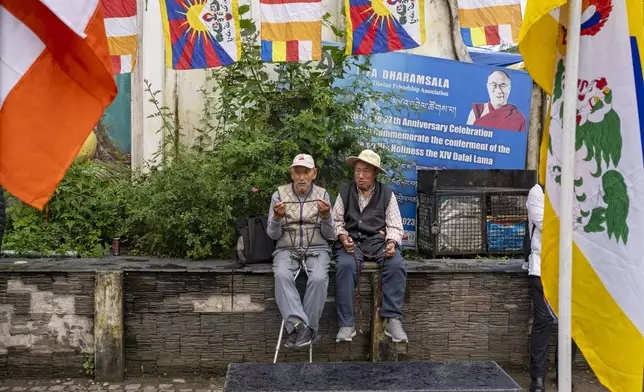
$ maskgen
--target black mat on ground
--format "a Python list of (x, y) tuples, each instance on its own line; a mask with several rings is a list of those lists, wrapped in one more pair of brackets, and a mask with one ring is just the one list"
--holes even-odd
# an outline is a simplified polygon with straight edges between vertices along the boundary
[(353, 391), (374, 392), (378, 391), (451, 392), (463, 391), (474, 392), (494, 391), (499, 392), (521, 392), (521, 387), (493, 361), (483, 362), (456, 362), (452, 363), (432, 362), (353, 363), (332, 363), (230, 364), (227, 373), (224, 392), (288, 392), (295, 391), (310, 392)]

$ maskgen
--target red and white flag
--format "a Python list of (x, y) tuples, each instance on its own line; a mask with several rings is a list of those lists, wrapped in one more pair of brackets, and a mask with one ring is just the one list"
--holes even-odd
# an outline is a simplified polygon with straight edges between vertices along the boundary
[(42, 208), (50, 198), (89, 134), (117, 93), (109, 53), (102, 9), (99, 0), (1, 0), (0, 5), (0, 184), (15, 196), (34, 207)]

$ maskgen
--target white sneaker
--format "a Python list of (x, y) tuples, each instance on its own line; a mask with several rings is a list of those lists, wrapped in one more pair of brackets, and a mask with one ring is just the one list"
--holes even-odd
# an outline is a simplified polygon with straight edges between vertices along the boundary
[(351, 342), (353, 337), (356, 336), (356, 332), (354, 327), (341, 327), (336, 337), (336, 342), (340, 342), (344, 341), (347, 342)]
[(396, 318), (389, 318), (385, 330), (385, 335), (391, 338), (393, 342), (399, 343), (400, 342), (407, 342), (408, 340), (407, 336), (403, 328), (400, 320)]

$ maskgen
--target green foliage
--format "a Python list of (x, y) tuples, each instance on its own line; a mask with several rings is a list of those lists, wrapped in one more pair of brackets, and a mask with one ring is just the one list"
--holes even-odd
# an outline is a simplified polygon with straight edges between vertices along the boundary
[(140, 178), (133, 184), (127, 206), (126, 221), (127, 230), (124, 236), (127, 242), (127, 246), (139, 253), (167, 257), (186, 257), (196, 259), (210, 257), (230, 247), (234, 238), (234, 214), (231, 205), (238, 185), (226, 183), (226, 179), (219, 179), (219, 173), (225, 168), (217, 167), (215, 162), (208, 156), (189, 153), (180, 162), (169, 166), (163, 170), (154, 169), (146, 176)]
[[(251, 214), (267, 214), (271, 196), (278, 186), (289, 181), (289, 168), (294, 156), (301, 152), (313, 155), (320, 170), (317, 182), (335, 196), (341, 182), (352, 177), (344, 159), (369, 146), (380, 154), (393, 176), (400, 176), (400, 160), (387, 150), (370, 143), (376, 118), (387, 113), (372, 103), (381, 100), (397, 110), (396, 95), (377, 92), (363, 76), (348, 80), (347, 67), (354, 65), (366, 71), (369, 58), (346, 57), (342, 48), (333, 46), (324, 48), (323, 60), (303, 63), (267, 64), (261, 61), (255, 24), (244, 18), (241, 24), (243, 43), (241, 59), (232, 65), (212, 70), (208, 86), (201, 89), (204, 106), (195, 144), (184, 146), (182, 130), (172, 110), (160, 104), (157, 91), (146, 81), (146, 92), (157, 110), (151, 117), (161, 117), (163, 144), (158, 156), (162, 169), (151, 167), (147, 174), (109, 181), (95, 178), (90, 169), (97, 165), (75, 165), (68, 173), (49, 206), (49, 215), (15, 203), (9, 214), (12, 220), (5, 249), (17, 250), (74, 250), (83, 255), (100, 255), (110, 243), (112, 237), (120, 237), (124, 246), (134, 253), (166, 257), (184, 257), (195, 259), (230, 256), (236, 237), (235, 225), (238, 219)], [(337, 87), (335, 81), (346, 80), (344, 88)], [(246, 14), (250, 7), (242, 6), (239, 14)], [(331, 26), (339, 35), (344, 32)]]
[(500, 50), (501, 52), (510, 53), (519, 53), (519, 45), (510, 45)]
[[(350, 175), (344, 159), (349, 155), (356, 154), (366, 146), (370, 146), (380, 154), (385, 164), (398, 174), (399, 163), (388, 150), (369, 144), (374, 132), (371, 126), (384, 111), (373, 104), (376, 100), (386, 102), (395, 109), (400, 109), (394, 102), (397, 96), (376, 91), (364, 76), (348, 80), (348, 66), (356, 66), (363, 70), (368, 70), (368, 59), (345, 56), (343, 48), (334, 46), (324, 47), (324, 59), (320, 62), (286, 63), (268, 66), (260, 60), (260, 48), (254, 44), (258, 39), (253, 23), (251, 28), (244, 30), (242, 55), (240, 61), (227, 67), (214, 69), (210, 78), (215, 86), (208, 95), (220, 98), (207, 100), (213, 104), (205, 108), (205, 113), (214, 114), (213, 127), (203, 130), (214, 137), (202, 137), (199, 149), (212, 151), (223, 158), (235, 172), (233, 178), (257, 177), (256, 182), (267, 176), (273, 179), (266, 184), (273, 187), (285, 180), (292, 157), (303, 152), (312, 154), (321, 168), (318, 184), (333, 191)], [(347, 79), (345, 88), (336, 86), (334, 82)]]
[[(261, 62), (254, 23), (242, 19), (243, 51), (239, 61), (229, 66), (212, 70), (209, 80), (214, 88), (201, 88), (204, 106), (197, 142), (190, 151), (182, 151), (180, 160), (174, 139), (165, 151), (176, 152), (172, 159), (173, 163), (160, 170), (154, 170), (135, 184), (127, 215), (127, 245), (139, 253), (196, 259), (228, 256), (236, 240), (235, 227), (237, 219), (253, 214), (267, 214), (272, 193), (289, 179), (288, 171), (293, 158), (297, 153), (308, 153), (314, 156), (321, 170), (317, 183), (336, 195), (340, 183), (351, 177), (344, 159), (369, 145), (373, 132), (370, 126), (383, 111), (369, 103), (380, 99), (395, 107), (395, 96), (382, 94), (374, 90), (363, 76), (350, 81), (345, 88), (335, 87), (334, 82), (347, 77), (347, 67), (352, 64), (367, 68), (357, 58), (346, 57), (340, 47), (327, 47), (323, 61), (272, 65)], [(389, 151), (373, 146), (380, 153), (385, 164), (399, 174), (399, 163)], [(159, 116), (164, 118), (165, 135), (177, 134), (172, 119), (159, 107)]]
[(129, 183), (127, 174), (112, 165), (90, 162), (72, 165), (50, 201), (42, 211), (30, 207), (7, 194), (7, 225), (2, 248), (23, 253), (32, 251), (47, 254), (55, 253), (60, 254), (70, 251), (77, 252), (80, 256), (93, 257), (102, 256), (111, 242), (112, 237), (118, 234), (122, 227), (125, 197)]
[(94, 354), (92, 353), (87, 353), (84, 355), (85, 359), (83, 363), (83, 367), (86, 375), (92, 377), (94, 376), (95, 369)]
[(161, 90), (153, 91), (150, 83), (145, 79), (145, 91), (149, 96), (148, 101), (155, 106), (156, 112), (147, 117), (152, 118), (159, 117), (161, 120), (161, 127), (157, 132), (163, 135), (163, 143), (160, 149), (153, 154), (153, 161), (160, 161), (162, 166), (166, 166), (173, 161), (180, 160), (184, 149), (180, 139), (184, 136), (182, 130), (177, 118), (168, 106), (161, 106), (160, 102), (157, 97), (161, 92)]

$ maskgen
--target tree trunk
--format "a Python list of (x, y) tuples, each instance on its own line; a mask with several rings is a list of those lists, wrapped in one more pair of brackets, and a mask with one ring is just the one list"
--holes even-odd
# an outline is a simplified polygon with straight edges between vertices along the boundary
[(411, 53), (434, 57), (467, 62), (471, 62), (471, 60), (461, 36), (458, 12), (458, 0), (426, 0), (425, 23), (427, 33), (425, 43), (419, 47), (409, 51)]

